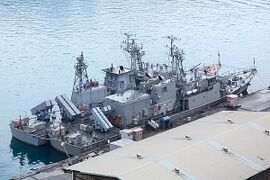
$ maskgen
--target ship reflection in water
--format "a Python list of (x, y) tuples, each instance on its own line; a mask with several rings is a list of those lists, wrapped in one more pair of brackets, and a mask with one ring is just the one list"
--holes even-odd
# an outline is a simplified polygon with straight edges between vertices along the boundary
[(40, 165), (44, 164), (45, 165), (60, 161), (66, 158), (66, 155), (63, 154), (56, 151), (48, 145), (46, 145), (39, 147), (34, 147), (30, 145), (24, 143), (20, 141), (15, 138), (12, 138), (10, 146), (10, 148), (14, 158), (19, 160), (20, 166), (31, 166), (32, 170), (39, 168), (37, 166), (35, 169), (35, 165)]

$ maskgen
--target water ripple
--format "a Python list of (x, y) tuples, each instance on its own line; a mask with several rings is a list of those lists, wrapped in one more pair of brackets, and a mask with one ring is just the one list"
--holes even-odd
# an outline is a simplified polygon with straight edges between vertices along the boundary
[[(82, 50), (89, 65), (88, 72), (91, 78), (102, 80), (103, 74), (101, 70), (112, 63), (128, 65), (128, 61), (120, 49), (120, 42), (123, 38), (122, 33), (127, 31), (138, 34), (137, 39), (143, 43), (146, 53), (144, 61), (167, 63), (167, 50), (164, 45), (168, 43), (164, 36), (172, 34), (182, 39), (176, 43), (186, 50), (185, 66), (191, 66), (199, 62), (206, 63), (217, 62), (217, 52), (220, 51), (222, 62), (230, 66), (240, 66), (252, 64), (253, 57), (257, 58), (257, 64), (261, 77), (267, 81), (270, 79), (268, 59), (270, 55), (270, 12), (270, 2), (266, 0), (143, 0), (134, 1), (130, 0), (123, 1), (117, 0), (74, 0), (60, 1), (48, 0), (44, 1), (38, 0), (2, 0), (0, 4), (0, 57), (0, 118), (2, 122), (0, 138), (5, 142), (0, 145), (1, 160), (0, 165), (0, 174), (6, 179), (17, 173), (25, 172), (39, 167), (46, 163), (53, 162), (53, 158), (47, 161), (33, 158), (43, 154), (46, 150), (32, 152), (20, 151), (14, 152), (15, 148), (10, 146), (11, 135), (8, 126), (9, 120), (30, 109), (35, 105), (45, 99), (52, 98), (60, 93), (70, 95), (74, 77), (73, 66), (76, 57)], [(261, 83), (254, 81), (252, 88), (257, 89), (262, 87)], [(19, 172), (9, 172), (9, 169), (19, 169)], [(29, 149), (25, 146), (22, 150)], [(52, 157), (55, 152), (50, 152)], [(26, 156), (29, 152), (32, 156)]]

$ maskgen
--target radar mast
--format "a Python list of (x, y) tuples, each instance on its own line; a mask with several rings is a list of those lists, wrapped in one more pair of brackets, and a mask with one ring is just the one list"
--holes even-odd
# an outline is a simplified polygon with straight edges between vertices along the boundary
[(174, 45), (174, 41), (178, 39), (172, 35), (166, 37), (170, 40), (169, 55), (171, 57), (171, 61), (172, 71), (173, 76), (175, 76), (176, 80), (176, 85), (178, 88), (185, 89), (185, 74), (183, 66), (184, 56), (184, 51), (176, 46)]
[(136, 43), (133, 37), (137, 36), (135, 34), (125, 33), (124, 34), (126, 37), (126, 41), (125, 39), (122, 43), (122, 49), (130, 55), (130, 59), (131, 69), (135, 71), (137, 75), (138, 70), (139, 71), (141, 72), (144, 70), (143, 67), (142, 57), (145, 55), (145, 51), (143, 51), (143, 46)]
[(75, 76), (74, 80), (73, 91), (76, 92), (80, 93), (87, 90), (91, 88), (87, 73), (87, 66), (84, 60), (83, 52), (82, 51), (80, 56), (76, 58), (77, 61), (74, 67), (75, 69)]

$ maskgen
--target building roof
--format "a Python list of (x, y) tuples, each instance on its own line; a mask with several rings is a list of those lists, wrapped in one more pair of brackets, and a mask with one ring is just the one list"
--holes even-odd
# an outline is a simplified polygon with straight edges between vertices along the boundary
[[(116, 177), (120, 179), (131, 180), (165, 179), (167, 180), (190, 179), (247, 179), (270, 167), (270, 138), (268, 129), (270, 129), (270, 113), (266, 112), (236, 112), (224, 111), (219, 113), (200, 119), (156, 135), (104, 154), (98, 157), (73, 165), (69, 169), (88, 174), (103, 176)], [(140, 154), (142, 158), (137, 158), (137, 154)]]
[(108, 99), (119, 102), (120, 103), (129, 103), (134, 102), (147, 98), (149, 98), (149, 95), (145, 93), (142, 93), (138, 91), (133, 90), (130, 90), (126, 91), (119, 93), (114, 94), (106, 97), (105, 99)]

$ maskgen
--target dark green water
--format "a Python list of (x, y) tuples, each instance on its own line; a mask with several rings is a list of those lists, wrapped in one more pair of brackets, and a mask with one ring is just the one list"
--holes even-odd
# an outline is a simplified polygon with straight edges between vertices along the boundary
[(63, 154), (52, 149), (50, 145), (45, 145), (37, 148), (26, 144), (21, 142), (14, 138), (11, 138), (10, 148), (14, 162), (16, 162), (16, 166), (14, 166), (19, 168), (10, 169), (10, 174), (17, 174), (18, 172), (22, 173), (26, 172), (30, 170), (34, 170), (38, 168), (42, 165), (45, 165), (60, 161), (66, 158), (66, 155)]

